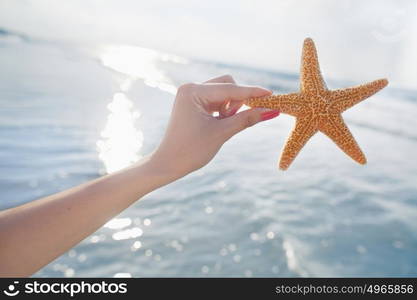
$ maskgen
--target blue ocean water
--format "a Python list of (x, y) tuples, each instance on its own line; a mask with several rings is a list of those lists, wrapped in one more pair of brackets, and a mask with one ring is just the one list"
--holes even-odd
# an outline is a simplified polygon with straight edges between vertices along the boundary
[[(279, 153), (293, 124), (293, 118), (285, 115), (247, 130), (230, 140), (208, 166), (146, 196), (75, 247), (38, 272), (35, 276), (48, 277), (131, 276), (135, 277), (158, 276), (248, 276), (417, 276), (417, 133), (417, 91), (388, 88), (346, 112), (343, 116), (368, 158), (368, 165), (362, 166), (355, 164), (327, 138), (318, 134), (308, 143), (287, 172), (278, 171), (276, 165)], [(187, 59), (149, 49), (119, 45), (83, 46), (38, 40), (0, 30), (0, 209), (11, 207), (63, 190), (120, 168), (150, 152), (157, 146), (164, 131), (174, 99), (175, 87), (186, 81), (202, 81), (224, 73), (232, 74), (238, 82), (264, 86), (279, 93), (298, 90), (298, 75)], [(357, 84), (355, 80), (340, 82), (326, 76), (329, 87), (334, 88)]]

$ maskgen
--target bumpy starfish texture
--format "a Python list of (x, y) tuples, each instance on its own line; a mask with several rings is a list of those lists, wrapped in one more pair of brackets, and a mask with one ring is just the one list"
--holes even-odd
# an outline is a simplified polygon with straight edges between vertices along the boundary
[(331, 139), (349, 156), (354, 160), (361, 164), (366, 164), (366, 158), (346, 125), (341, 115), (344, 111), (374, 94), (386, 86), (389, 82), (385, 79), (380, 79), (372, 82), (357, 86), (343, 89), (333, 90), (328, 90), (326, 84), (323, 79), (320, 70), (316, 48), (312, 39), (308, 38), (304, 41), (302, 56), (302, 60), (300, 80), (301, 85), (300, 92), (282, 95), (273, 95), (266, 97), (248, 99), (245, 104), (251, 107), (258, 107), (274, 109), (290, 115), (296, 117), (295, 125), (289, 137), (281, 154), (279, 165), (279, 169), (286, 170), (306, 143), (316, 132), (320, 131), (326, 135)]

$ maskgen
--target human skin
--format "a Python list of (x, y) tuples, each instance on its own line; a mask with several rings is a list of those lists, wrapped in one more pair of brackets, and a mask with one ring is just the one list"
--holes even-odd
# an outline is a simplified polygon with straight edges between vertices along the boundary
[[(206, 165), (215, 155), (226, 141), (239, 132), (261, 121), (276, 117), (280, 112), (262, 108), (250, 109), (237, 113), (245, 99), (271, 95), (270, 91), (259, 87), (241, 86), (236, 84), (231, 76), (225, 75), (208, 81), (202, 84), (186, 84), (179, 87), (168, 126), (164, 137), (156, 150), (139, 162), (118, 172), (110, 174), (64, 191), (12, 208), (0, 212), (0, 277), (23, 277), (31, 275), (76, 245), (118, 214), (148, 193)], [(218, 116), (213, 116), (213, 112), (218, 112)]]

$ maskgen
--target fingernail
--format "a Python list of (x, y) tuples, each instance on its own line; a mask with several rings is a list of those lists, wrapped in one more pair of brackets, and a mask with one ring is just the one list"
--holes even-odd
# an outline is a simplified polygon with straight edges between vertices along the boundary
[(277, 117), (280, 113), (280, 111), (276, 110), (271, 110), (273, 111), (268, 111), (261, 114), (261, 120), (263, 121), (271, 119)]

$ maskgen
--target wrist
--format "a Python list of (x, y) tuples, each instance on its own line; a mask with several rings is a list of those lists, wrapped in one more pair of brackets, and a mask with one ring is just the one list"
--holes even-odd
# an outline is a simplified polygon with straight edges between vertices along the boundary
[(171, 163), (164, 160), (158, 152), (154, 152), (144, 158), (138, 163), (137, 168), (140, 168), (148, 179), (152, 182), (152, 186), (154, 186), (154, 189), (158, 188), (178, 179), (186, 175), (186, 173), (182, 172)]

